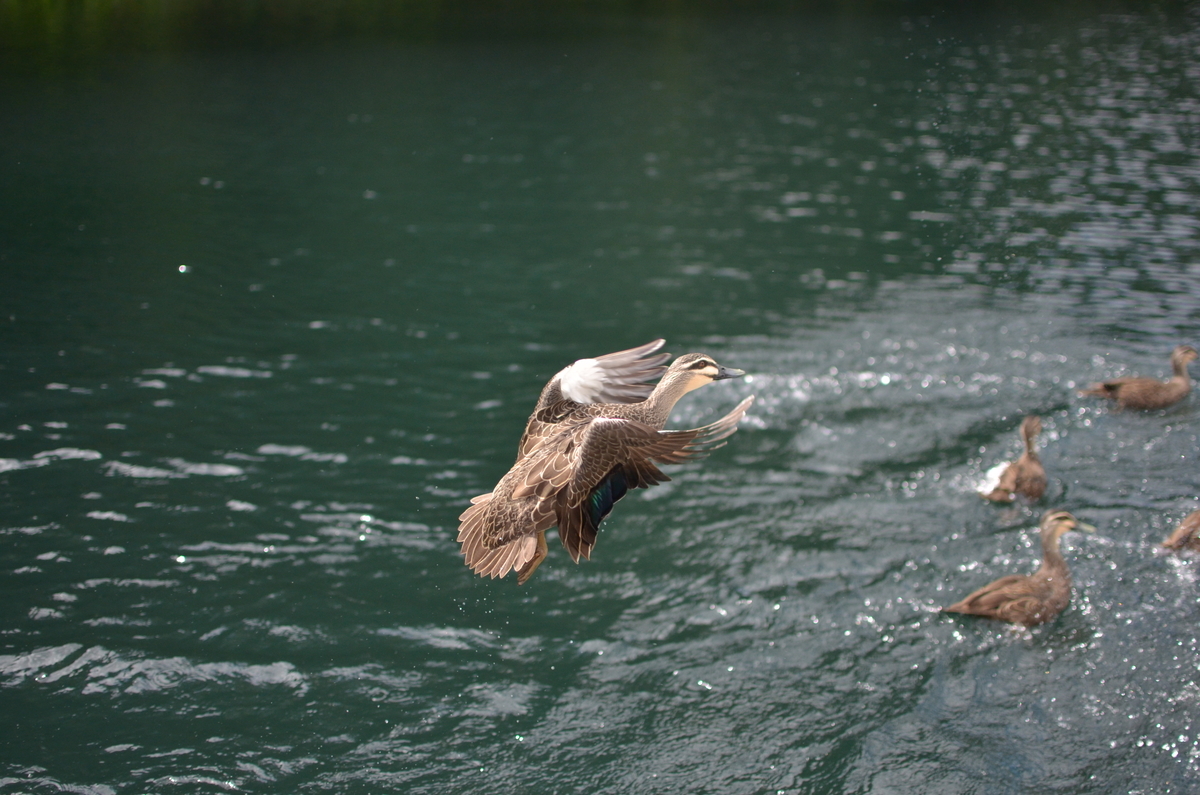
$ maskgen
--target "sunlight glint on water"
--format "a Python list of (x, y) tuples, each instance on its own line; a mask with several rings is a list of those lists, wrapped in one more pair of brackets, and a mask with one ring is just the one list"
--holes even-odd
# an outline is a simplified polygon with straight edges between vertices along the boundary
[[(798, 18), (633, 25), (628, 32), (561, 43), (537, 38), (386, 49), (193, 55), (8, 88), (1, 243), (5, 345), (0, 353), (1, 701), (13, 727), (0, 742), (0, 790), (18, 792), (864, 792), (1193, 791), (1200, 780), (1196, 560), (1156, 549), (1200, 495), (1195, 395), (1166, 412), (1116, 413), (1075, 391), (1093, 380), (1132, 374), (1166, 377), (1171, 347), (1198, 341), (1196, 19), (1092, 17), (1018, 28), (900, 19), (831, 24)], [(750, 374), (686, 396), (671, 426), (702, 425), (753, 393), (758, 399), (738, 434), (706, 460), (672, 469), (672, 482), (625, 498), (604, 526), (592, 561), (576, 566), (557, 548), (527, 586), (471, 578), (455, 547), (456, 516), (509, 467), (523, 422), (545, 379), (567, 363), (662, 337), (675, 354), (700, 349)], [(1038, 566), (1037, 518), (1046, 507), (1067, 508), (1099, 531), (1064, 537), (1076, 592), (1057, 621), (1029, 632), (938, 611), (991, 579)], [(1032, 412), (1044, 418), (1039, 450), (1051, 481), (1043, 504), (989, 505), (976, 492), (987, 474), (1020, 453), (1019, 421)]]

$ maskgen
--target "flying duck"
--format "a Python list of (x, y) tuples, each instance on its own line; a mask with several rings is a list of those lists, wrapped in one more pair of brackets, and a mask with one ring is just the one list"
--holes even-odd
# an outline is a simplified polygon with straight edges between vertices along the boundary
[[(657, 467), (698, 458), (723, 445), (753, 401), (749, 396), (721, 419), (697, 429), (663, 430), (674, 404), (687, 393), (713, 382), (743, 376), (742, 370), (725, 367), (703, 353), (680, 355), (667, 369), (662, 366), (670, 355), (654, 353), (665, 343), (661, 339), (639, 347), (591, 359), (581, 359), (556, 374), (545, 386), (520, 442), (517, 461), (491, 492), (476, 497), (460, 518), (458, 537), (466, 565), (478, 574), (496, 578), (516, 569), (519, 584), (526, 582), (548, 553), (545, 532), (557, 525), (561, 541), (576, 564), (580, 557), (590, 558), (600, 524), (628, 489), (648, 487), (671, 479)], [(646, 382), (661, 375), (656, 386)]]

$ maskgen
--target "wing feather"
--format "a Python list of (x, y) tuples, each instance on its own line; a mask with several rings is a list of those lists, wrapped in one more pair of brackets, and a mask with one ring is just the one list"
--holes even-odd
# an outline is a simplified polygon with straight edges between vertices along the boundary
[(955, 612), (978, 615), (990, 615), (996, 605), (1002, 602), (1005, 597), (1004, 590), (1028, 578), (1024, 575), (1008, 575), (992, 582), (976, 590), (960, 601), (943, 609), (948, 612)]
[(573, 475), (568, 485), (567, 505), (577, 506), (617, 465), (633, 467), (635, 471), (656, 477), (663, 473), (643, 466), (652, 462), (673, 464), (704, 456), (723, 445), (726, 439), (736, 431), (738, 422), (755, 399), (751, 395), (725, 416), (713, 423), (696, 429), (660, 431), (637, 421), (611, 418), (595, 418), (588, 426), (574, 452), (575, 466), (568, 469)]
[(633, 420), (599, 417), (589, 423), (571, 452), (571, 465), (565, 469), (571, 480), (559, 492), (556, 511), (560, 538), (574, 560), (590, 557), (600, 523), (629, 488), (643, 488), (669, 479), (654, 463), (677, 463), (704, 455), (722, 445), (736, 429), (738, 421), (753, 402), (750, 396), (717, 422), (696, 429), (663, 431)]
[(1187, 516), (1175, 529), (1167, 539), (1163, 542), (1162, 546), (1171, 549), (1182, 549), (1190, 545), (1196, 545), (1197, 536), (1200, 535), (1200, 511), (1195, 511)]
[(995, 607), (993, 615), (1001, 620), (1017, 624), (1035, 624), (1044, 621), (1043, 615), (1047, 612), (1046, 602), (1032, 595), (1027, 595), (1008, 599)]
[(592, 403), (632, 403), (646, 399), (653, 390), (654, 385), (648, 382), (656, 381), (667, 370), (665, 363), (671, 358), (669, 353), (655, 353), (665, 344), (665, 340), (659, 339), (637, 347), (597, 357), (593, 360), (602, 374), (600, 390)]
[[(637, 347), (589, 359), (579, 360), (558, 373), (547, 383), (529, 420), (519, 445), (518, 458), (525, 457), (557, 430), (556, 426), (580, 406), (589, 403), (633, 403), (645, 400), (653, 390), (655, 381), (666, 371), (665, 363), (671, 358), (669, 353), (656, 353), (665, 342), (662, 338)], [(563, 393), (563, 377), (576, 381), (570, 395)]]

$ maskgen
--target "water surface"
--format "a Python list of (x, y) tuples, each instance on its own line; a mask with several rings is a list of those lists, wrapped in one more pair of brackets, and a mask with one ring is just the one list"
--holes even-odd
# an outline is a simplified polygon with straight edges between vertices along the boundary
[[(1172, 346), (1200, 341), (1200, 266), (1195, 265), (1200, 143), (1196, 17), (1091, 15), (1044, 20), (756, 17), (641, 22), (615, 34), (117, 58), (84, 73), (5, 82), (0, 175), (0, 384), (0, 706), (12, 727), (0, 740), (0, 792), (164, 792), (1192, 792), (1200, 783), (1196, 560), (1155, 550), (1200, 495), (1195, 397), (1162, 413), (1114, 413), (1075, 392), (1092, 380), (1131, 373), (1164, 377)], [(575, 566), (557, 545), (529, 585), (472, 578), (454, 544), (457, 514), (504, 473), (541, 384), (566, 363), (664, 337), (673, 353), (702, 350), (750, 375), (687, 396), (671, 425), (706, 423), (752, 393), (758, 400), (736, 437), (705, 461), (674, 468), (672, 483), (626, 497), (604, 526), (592, 561)], [(1066, 508), (1099, 529), (1063, 542), (1077, 582), (1072, 604), (1056, 622), (1030, 632), (937, 611), (992, 578), (1036, 567), (1036, 519), (1046, 507)], [(986, 471), (1018, 454), (1021, 417), (1043, 416), (1042, 454), (1051, 482), (1044, 505), (995, 507), (974, 494)]]

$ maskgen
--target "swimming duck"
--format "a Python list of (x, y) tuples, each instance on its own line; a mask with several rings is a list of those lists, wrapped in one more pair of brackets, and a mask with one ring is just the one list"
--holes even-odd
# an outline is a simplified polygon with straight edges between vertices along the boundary
[(1162, 543), (1162, 547), (1174, 550), (1190, 549), (1200, 549), (1200, 509), (1186, 516), (1168, 538)]
[(594, 359), (580, 359), (554, 376), (544, 388), (520, 443), (517, 461), (491, 492), (476, 497), (460, 518), (458, 538), (466, 563), (475, 573), (496, 578), (516, 569), (519, 585), (527, 581), (548, 553), (544, 532), (557, 525), (560, 539), (575, 562), (590, 557), (600, 524), (628, 489), (648, 487), (671, 479), (656, 466), (698, 458), (723, 445), (753, 401), (750, 396), (718, 421), (689, 430), (663, 430), (673, 406), (684, 394), (713, 382), (743, 376), (745, 371), (721, 366), (706, 354), (692, 353), (677, 357), (654, 387), (644, 382), (661, 372), (667, 354), (652, 355), (664, 342), (660, 341)]
[(1036, 452), (1035, 445), (1036, 438), (1043, 428), (1039, 417), (1031, 415), (1025, 417), (1019, 429), (1025, 445), (1025, 452), (1015, 461), (1009, 464), (1002, 474), (998, 485), (988, 493), (983, 495), (986, 499), (998, 502), (1011, 502), (1016, 494), (1020, 494), (1032, 502), (1040, 500), (1044, 493), (1047, 481), (1044, 469)]
[(1082, 396), (1094, 396), (1114, 400), (1120, 408), (1149, 410), (1167, 407), (1185, 398), (1192, 388), (1186, 366), (1199, 357), (1196, 349), (1188, 345), (1179, 345), (1174, 350), (1170, 359), (1174, 376), (1164, 383), (1152, 378), (1121, 378), (1091, 385), (1088, 389), (1079, 391)]
[(1054, 619), (1069, 603), (1071, 587), (1071, 576), (1059, 547), (1060, 536), (1076, 528), (1091, 532), (1094, 528), (1079, 521), (1067, 511), (1053, 510), (1045, 513), (1040, 521), (1040, 535), (1043, 552), (1043, 565), (1032, 575), (1010, 575), (999, 579), (977, 590), (953, 605), (943, 608), (943, 612), (954, 612), (991, 618), (1031, 627)]

